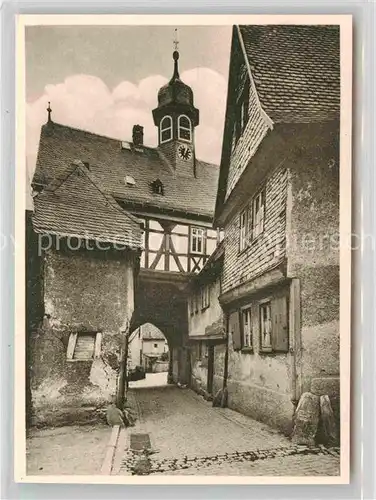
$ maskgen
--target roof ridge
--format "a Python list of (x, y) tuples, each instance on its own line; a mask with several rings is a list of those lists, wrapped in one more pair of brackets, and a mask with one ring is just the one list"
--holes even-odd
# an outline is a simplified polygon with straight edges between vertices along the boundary
[[(82, 129), (68, 125), (56, 122), (52, 122), (52, 126), (56, 126), (87, 134), (98, 137), (110, 140), (116, 142), (127, 142), (133, 145), (133, 142), (126, 139), (120, 139), (101, 134), (84, 129)], [(161, 152), (158, 146), (151, 146), (143, 144), (142, 143), (142, 147), (150, 151), (156, 152), (159, 156)], [(217, 167), (220, 165), (195, 158), (198, 162), (215, 167)], [(42, 126), (42, 130), (45, 127), (51, 127), (51, 124), (46, 123)]]

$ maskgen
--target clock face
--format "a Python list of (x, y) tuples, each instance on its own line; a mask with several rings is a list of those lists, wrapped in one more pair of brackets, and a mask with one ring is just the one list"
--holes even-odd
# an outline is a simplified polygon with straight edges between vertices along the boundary
[(192, 156), (192, 151), (189, 147), (182, 145), (180, 147), (179, 145), (178, 152), (179, 158), (180, 158), (186, 161), (190, 159)]

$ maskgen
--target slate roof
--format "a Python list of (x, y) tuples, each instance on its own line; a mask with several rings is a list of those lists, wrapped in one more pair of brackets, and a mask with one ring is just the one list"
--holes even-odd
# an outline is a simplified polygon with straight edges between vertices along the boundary
[(282, 122), (295, 123), (325, 121), (338, 118), (340, 109), (340, 39), (338, 26), (266, 25), (239, 26), (259, 99), (264, 110), (275, 123)]
[(47, 188), (34, 197), (33, 227), (37, 233), (76, 237), (105, 242), (117, 243), (131, 249), (141, 249), (141, 229), (138, 220), (132, 215), (124, 211), (110, 196), (106, 196), (99, 188), (86, 168), (76, 163), (71, 166), (71, 171), (60, 185), (56, 185), (52, 188)]
[[(44, 186), (58, 184), (70, 173), (72, 161), (76, 159), (89, 163), (90, 172), (96, 183), (107, 195), (111, 195), (119, 201), (141, 204), (146, 207), (153, 207), (159, 210), (171, 210), (212, 219), (214, 210), (219, 170), (217, 166), (197, 160), (196, 165), (197, 177), (182, 177), (174, 175), (171, 166), (158, 149), (144, 146), (141, 152), (131, 149), (122, 149), (120, 140), (106, 137), (52, 122), (42, 127), (36, 169), (33, 180), (33, 185), (40, 184)], [(150, 184), (158, 178), (161, 180), (164, 186), (164, 195), (154, 194)], [(125, 182), (126, 175), (133, 177), (136, 182), (135, 186), (128, 186)]]

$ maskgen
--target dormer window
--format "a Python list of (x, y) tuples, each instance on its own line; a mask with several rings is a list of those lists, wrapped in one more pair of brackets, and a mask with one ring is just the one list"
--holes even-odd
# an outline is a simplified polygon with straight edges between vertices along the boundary
[(163, 184), (160, 179), (157, 179), (151, 183), (153, 193), (161, 195), (164, 195), (164, 189)]
[(171, 116), (166, 116), (161, 120), (160, 125), (160, 144), (170, 141), (173, 137), (173, 133), (172, 120)]
[(192, 128), (190, 119), (185, 115), (180, 115), (178, 119), (178, 138), (185, 141), (191, 141), (192, 139)]

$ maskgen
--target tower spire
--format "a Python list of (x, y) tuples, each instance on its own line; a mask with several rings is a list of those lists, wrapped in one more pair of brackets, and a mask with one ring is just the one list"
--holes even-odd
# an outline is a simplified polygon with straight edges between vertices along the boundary
[(178, 66), (179, 54), (178, 47), (179, 43), (178, 38), (178, 32), (176, 28), (175, 30), (175, 34), (173, 42), (174, 48), (173, 56), (174, 64), (174, 72), (172, 77), (171, 80), (172, 81), (179, 79), (180, 79), (179, 71)]

